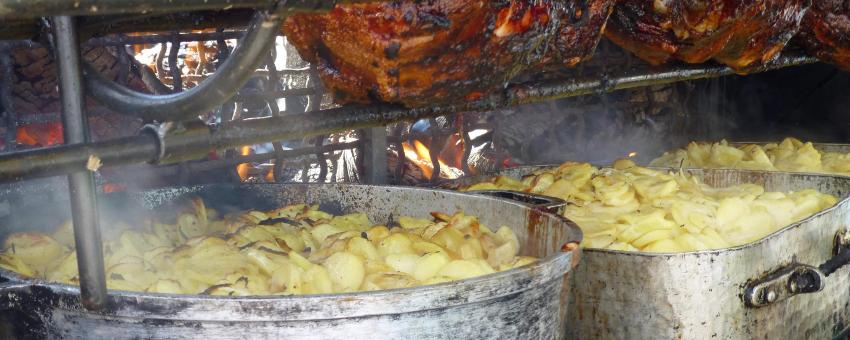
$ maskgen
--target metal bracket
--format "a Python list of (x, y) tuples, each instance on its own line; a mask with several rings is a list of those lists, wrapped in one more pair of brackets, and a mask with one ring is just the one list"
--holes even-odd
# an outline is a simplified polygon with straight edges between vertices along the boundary
[(841, 230), (836, 235), (834, 239), (833, 257), (818, 267), (796, 263), (790, 265), (773, 272), (763, 277), (749, 282), (745, 287), (743, 298), (745, 305), (752, 308), (763, 307), (799, 294), (814, 293), (823, 290), (826, 284), (826, 277), (850, 261), (850, 230)]

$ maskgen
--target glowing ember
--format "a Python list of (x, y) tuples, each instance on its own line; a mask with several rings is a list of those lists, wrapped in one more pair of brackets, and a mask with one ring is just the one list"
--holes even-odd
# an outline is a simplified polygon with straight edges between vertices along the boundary
[(36, 123), (19, 126), (16, 132), (16, 139), (18, 143), (31, 146), (50, 146), (63, 143), (63, 133), (61, 123), (57, 122), (53, 122), (49, 123)]
[(127, 185), (122, 183), (104, 183), (102, 187), (104, 193), (108, 193), (119, 192), (124, 191), (127, 187)]
[[(238, 175), (243, 182), (247, 180), (249, 176), (249, 172), (250, 164), (248, 163), (242, 163), (237, 166), (236, 170)], [(251, 154), (251, 147), (247, 146), (240, 147), (240, 155), (246, 156)]]

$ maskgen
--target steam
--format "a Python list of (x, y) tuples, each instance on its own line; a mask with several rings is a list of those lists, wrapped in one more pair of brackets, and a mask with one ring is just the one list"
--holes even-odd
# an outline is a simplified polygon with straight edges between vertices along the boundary
[[(565, 99), (546, 103), (528, 105), (503, 111), (495, 117), (497, 127), (494, 134), (495, 144), (508, 150), (517, 162), (528, 164), (552, 164), (569, 160), (589, 162), (602, 165), (608, 164), (617, 159), (631, 157), (639, 162), (647, 162), (679, 142), (669, 131), (675, 128), (675, 108), (662, 98), (672, 97), (671, 88), (660, 88), (653, 92), (622, 92), (594, 97)], [(650, 102), (663, 103), (665, 105), (649, 105)]]
[(821, 64), (804, 66), (745, 76), (733, 76), (624, 90), (608, 94), (565, 99), (501, 110), (492, 116), (495, 122), (494, 145), (507, 150), (517, 162), (525, 164), (549, 164), (572, 160), (604, 165), (635, 152), (634, 161), (645, 164), (667, 151), (683, 147), (690, 141), (778, 141), (787, 136), (819, 142), (850, 143), (850, 91), (850, 74), (840, 72), (830, 66)]

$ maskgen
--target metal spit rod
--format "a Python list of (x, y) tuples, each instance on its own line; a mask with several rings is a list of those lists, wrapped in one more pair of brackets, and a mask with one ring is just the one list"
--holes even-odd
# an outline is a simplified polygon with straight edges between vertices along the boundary
[[(81, 301), (84, 307), (90, 310), (100, 310), (106, 302), (107, 296), (100, 229), (98, 224), (97, 201), (93, 176), (90, 171), (78, 171), (68, 175), (74, 232), (80, 281)], [(79, 43), (74, 18), (66, 16), (53, 17), (56, 56), (59, 72), (65, 142), (70, 145), (78, 145), (89, 142), (88, 124), (83, 109), (83, 93)]]

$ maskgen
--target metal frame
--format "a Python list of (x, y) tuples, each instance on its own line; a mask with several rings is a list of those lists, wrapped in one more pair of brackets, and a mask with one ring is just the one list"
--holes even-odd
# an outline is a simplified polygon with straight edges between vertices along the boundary
[[(328, 134), (346, 130), (384, 126), (388, 124), (468, 111), (481, 111), (514, 105), (650, 85), (733, 74), (733, 70), (722, 66), (688, 65), (662, 69), (643, 69), (591, 76), (534, 80), (509, 86), (478, 101), (454, 105), (409, 109), (392, 106), (346, 107), (318, 111), (322, 91), (302, 91), (273, 89), (273, 95), (310, 95), (310, 114), (269, 117), (210, 125), (167, 123), (148, 127), (136, 136), (89, 144), (82, 102), (79, 40), (73, 16), (137, 13), (163, 13), (230, 8), (253, 8), (273, 11), (270, 15), (256, 13), (241, 45), (211, 78), (196, 87), (184, 92), (162, 95), (148, 95), (132, 92), (100, 77), (88, 67), (87, 88), (100, 102), (118, 111), (132, 113), (147, 120), (182, 120), (209, 110), (228, 100), (251, 77), (256, 66), (263, 61), (285, 15), (290, 12), (326, 10), (343, 1), (313, 0), (283, 1), (271, 0), (83, 0), (70, 2), (61, 0), (0, 0), (0, 19), (56, 16), (54, 21), (67, 145), (49, 148), (16, 152), (0, 155), (0, 183), (69, 173), (72, 208), (83, 306), (93, 310), (101, 309), (107, 301), (101, 242), (97, 220), (97, 204), (90, 160), (98, 160), (104, 166), (116, 166), (147, 162), (166, 164), (204, 157), (210, 149), (225, 149), (242, 145)], [(372, 142), (366, 153), (375, 163), (381, 159), (377, 148), (386, 149), (386, 132), (373, 129), (367, 135)], [(753, 72), (813, 62), (812, 58), (804, 56), (786, 56)], [(319, 137), (313, 151), (321, 162), (326, 147)], [(255, 157), (281, 159), (285, 151), (277, 144), (275, 153)], [(381, 181), (381, 174), (373, 169), (368, 181)], [(204, 39), (224, 40), (223, 34), (203, 35)], [(174, 73), (175, 89), (182, 87), (179, 74)], [(4, 102), (8, 101), (9, 82), (1, 94)], [(172, 35), (171, 43), (179, 43), (184, 35)], [(14, 110), (7, 107), (7, 119), (15, 119)], [(101, 44), (115, 44), (110, 38), (102, 38)], [(245, 159), (221, 161), (225, 165)], [(438, 162), (434, 161), (435, 172), (439, 173)], [(8, 57), (1, 64), (9, 68)], [(375, 167), (384, 173), (387, 167)], [(269, 72), (279, 72), (272, 67)]]
[[(394, 123), (470, 111), (484, 111), (508, 106), (597, 93), (602, 93), (643, 86), (729, 75), (735, 72), (726, 66), (683, 65), (660, 70), (644, 69), (616, 74), (588, 77), (534, 81), (513, 85), (502, 91), (492, 93), (483, 100), (455, 105), (408, 109), (396, 106), (352, 106), (323, 110), (306, 114), (267, 117), (242, 121), (225, 122), (217, 125), (176, 128), (172, 125), (165, 129), (156, 129), (157, 134), (143, 133), (137, 136), (90, 144), (55, 147), (0, 155), (0, 182), (5, 182), (58, 175), (84, 170), (89, 156), (93, 155), (99, 158), (105, 166), (119, 166), (146, 162), (164, 164), (200, 158), (210, 149), (224, 149), (276, 140), (286, 140), (356, 129), (384, 126)], [(811, 57), (799, 55), (783, 56), (771, 63), (750, 72), (757, 72), (815, 62)]]
[[(74, 234), (77, 252), (77, 260), (80, 280), (81, 302), (88, 309), (96, 310), (103, 307), (107, 299), (106, 281), (104, 271), (104, 263), (98, 217), (98, 207), (93, 176), (91, 172), (83, 170), (68, 175)], [(58, 65), (63, 114), (65, 144), (82, 144), (90, 141), (88, 124), (83, 108), (84, 96), (83, 94), (79, 44), (74, 18), (67, 16), (53, 17), (56, 58)]]
[[(108, 303), (101, 239), (98, 223), (96, 191), (92, 171), (97, 171), (99, 159), (129, 159), (144, 160), (150, 157), (180, 159), (188, 157), (184, 154), (168, 152), (165, 142), (182, 144), (196, 151), (205, 151), (203, 129), (180, 127), (182, 139), (171, 140), (160, 134), (143, 133), (137, 136), (108, 142), (115, 147), (104, 153), (85, 150), (90, 146), (89, 129), (83, 106), (84, 101), (82, 67), (87, 66), (87, 87), (96, 98), (107, 106), (122, 112), (131, 112), (147, 120), (183, 119), (211, 109), (229, 99), (252, 76), (259, 63), (266, 57), (286, 13), (294, 9), (313, 10), (331, 8), (335, 2), (307, 1), (272, 3), (272, 12), (257, 11), (241, 44), (210, 78), (187, 92), (162, 95), (149, 95), (136, 93), (100, 77), (91, 65), (81, 65), (80, 44), (75, 18), (67, 15), (97, 12), (99, 3), (105, 13), (121, 13), (125, 10), (133, 12), (145, 9), (131, 6), (150, 6), (152, 1), (87, 1), (73, 3), (37, 0), (26, 4), (16, 1), (0, 1), (0, 17), (22, 13), (56, 14), (52, 21), (55, 58), (58, 65), (66, 146), (62, 150), (82, 150), (87, 163), (83, 169), (77, 164), (67, 167), (79, 271), (82, 305), (89, 310), (100, 310)], [(5, 52), (0, 64), (6, 69), (2, 95), (7, 120), (12, 119), (13, 128), (16, 119), (11, 97), (12, 76), (10, 59)], [(180, 36), (176, 34), (171, 37), (172, 47), (170, 63), (174, 80), (174, 92), (182, 92), (182, 83), (179, 72), (174, 69)], [(177, 2), (183, 7), (169, 9), (179, 10), (202, 9), (206, 6), (217, 8), (225, 5), (216, 1), (190, 1)], [(10, 153), (20, 164), (39, 163), (38, 156), (29, 159), (25, 153)], [(321, 92), (313, 91), (311, 101), (314, 110), (318, 108)], [(322, 158), (324, 149), (320, 142), (315, 153)], [(14, 130), (5, 136), (7, 143), (12, 143)], [(220, 35), (210, 37), (221, 41), (225, 38)], [(129, 64), (125, 55), (119, 62)], [(270, 72), (277, 74), (272, 62)], [(69, 5), (77, 9), (71, 10), (62, 5)], [(133, 145), (128, 150), (121, 145)], [(278, 156), (284, 153), (276, 148)], [(124, 9), (119, 6), (130, 6)]]

